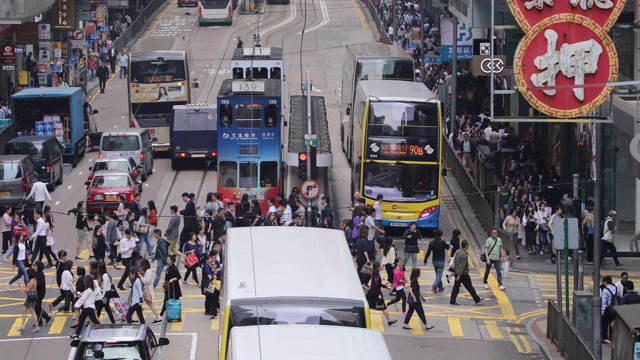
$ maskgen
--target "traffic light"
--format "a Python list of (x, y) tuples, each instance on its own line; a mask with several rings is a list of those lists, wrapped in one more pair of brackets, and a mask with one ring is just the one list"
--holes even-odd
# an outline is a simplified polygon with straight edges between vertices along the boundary
[(298, 153), (298, 168), (299, 180), (302, 181), (307, 180), (308, 170), (308, 157), (306, 152), (301, 152), (303, 153)]

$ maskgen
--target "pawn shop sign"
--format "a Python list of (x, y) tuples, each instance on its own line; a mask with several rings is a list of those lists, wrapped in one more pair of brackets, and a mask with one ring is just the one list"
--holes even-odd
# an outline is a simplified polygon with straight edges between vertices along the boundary
[(619, 65), (617, 52), (608, 32), (616, 21), (625, 5), (626, 0), (598, 0), (594, 1), (580, 0), (506, 0), (516, 19), (525, 32), (525, 36), (521, 39), (514, 58), (514, 68), (517, 87), (527, 101), (538, 110), (548, 115), (558, 118), (572, 118), (586, 114), (601, 105), (613, 89), (605, 83), (616, 81)]

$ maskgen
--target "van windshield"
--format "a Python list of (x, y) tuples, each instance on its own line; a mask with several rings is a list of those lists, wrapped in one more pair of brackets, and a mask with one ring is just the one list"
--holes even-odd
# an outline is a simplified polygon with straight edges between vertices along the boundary
[[(137, 342), (119, 342), (114, 344), (106, 343), (102, 343), (102, 352), (104, 353), (104, 357), (99, 357), (102, 359), (143, 359), (138, 346), (143, 346)], [(78, 352), (83, 355), (81, 357), (77, 357), (74, 359), (80, 359), (93, 360), (98, 358), (94, 356), (93, 349), (93, 343), (85, 343), (78, 348)]]
[(101, 147), (101, 151), (136, 151), (140, 150), (140, 143), (137, 135), (129, 135), (117, 136), (107, 136), (103, 139)]
[(25, 155), (30, 156), (33, 160), (44, 159), (44, 147), (42, 143), (34, 144), (36, 143), (14, 143), (7, 146), (5, 155)]
[(21, 166), (20, 168), (19, 162), (0, 162), (0, 180), (8, 180), (17, 179), (22, 177)]

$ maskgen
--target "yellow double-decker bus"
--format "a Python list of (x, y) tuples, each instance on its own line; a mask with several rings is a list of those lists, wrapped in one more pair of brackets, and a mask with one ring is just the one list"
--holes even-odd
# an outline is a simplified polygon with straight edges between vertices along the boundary
[(419, 228), (437, 228), (440, 209), (441, 173), (443, 165), (441, 151), (443, 136), (443, 125), (440, 105), (435, 96), (423, 83), (391, 80), (360, 80), (357, 86), (353, 108), (353, 126), (351, 190), (360, 192), (370, 205), (382, 194), (383, 225), (393, 227), (408, 227), (411, 222), (416, 222)]

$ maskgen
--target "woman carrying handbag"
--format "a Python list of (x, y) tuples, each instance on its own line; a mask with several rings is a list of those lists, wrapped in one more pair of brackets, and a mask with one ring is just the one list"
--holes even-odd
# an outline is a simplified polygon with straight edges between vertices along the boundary
[(426, 330), (430, 330), (435, 327), (427, 325), (427, 322), (422, 305), (422, 301), (426, 301), (420, 292), (420, 286), (418, 280), (420, 278), (421, 272), (419, 268), (417, 268), (412, 270), (410, 277), (409, 298), (408, 297), (409, 308), (408, 312), (405, 317), (404, 324), (402, 328), (410, 330), (409, 322), (415, 310), (424, 325)]
[[(164, 292), (164, 299), (163, 306), (159, 315), (162, 317), (167, 310), (167, 302), (170, 300), (179, 300), (182, 295), (180, 287), (180, 281), (181, 277), (178, 269), (175, 264), (176, 260), (176, 255), (169, 255), (166, 259), (166, 263), (167, 269), (163, 286)], [(168, 313), (167, 321), (171, 321), (170, 317)]]
[(384, 299), (381, 289), (382, 287), (387, 288), (382, 283), (380, 275), (381, 264), (376, 261), (373, 265), (373, 271), (371, 277), (371, 283), (369, 289), (366, 294), (366, 298), (368, 302), (370, 309), (381, 310), (384, 316), (387, 320), (388, 325), (391, 326), (397, 322), (397, 320), (391, 320), (390, 316), (387, 310)]

